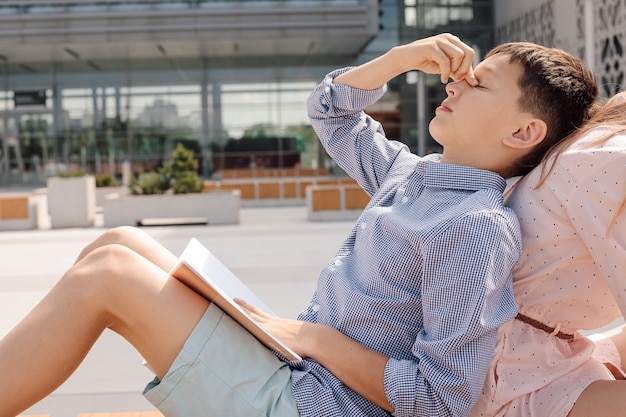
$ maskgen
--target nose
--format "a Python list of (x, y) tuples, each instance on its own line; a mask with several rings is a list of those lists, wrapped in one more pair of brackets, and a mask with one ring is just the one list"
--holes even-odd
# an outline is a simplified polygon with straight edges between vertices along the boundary
[(454, 81), (448, 83), (445, 87), (446, 92), (449, 96), (453, 96), (459, 93), (463, 87), (463, 85), (467, 86), (467, 84), (463, 78), (462, 80)]

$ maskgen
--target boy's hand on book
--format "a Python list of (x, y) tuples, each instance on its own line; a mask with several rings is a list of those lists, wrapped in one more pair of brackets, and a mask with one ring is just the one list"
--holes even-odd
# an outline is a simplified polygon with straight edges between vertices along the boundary
[(273, 316), (241, 299), (235, 298), (234, 301), (238, 304), (258, 323), (263, 326), (266, 330), (285, 344), (300, 356), (307, 357), (311, 356), (307, 353), (312, 349), (307, 349), (307, 342), (309, 333), (308, 329), (312, 330), (316, 325), (302, 321), (277, 317)]

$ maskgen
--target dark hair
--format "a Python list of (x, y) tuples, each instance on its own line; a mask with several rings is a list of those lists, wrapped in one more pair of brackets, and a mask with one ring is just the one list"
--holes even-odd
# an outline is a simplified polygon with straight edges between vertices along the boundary
[(546, 153), (561, 140), (578, 128), (590, 117), (592, 106), (598, 95), (598, 87), (592, 72), (584, 64), (581, 60), (560, 49), (546, 47), (527, 42), (512, 42), (497, 46), (488, 53), (487, 57), (499, 54), (509, 55), (511, 63), (519, 63), (522, 68), (522, 74), (518, 82), (521, 92), (519, 103), (521, 110), (530, 113), (544, 121), (547, 126), (546, 138), (519, 160), (511, 172), (512, 176), (526, 174), (540, 163)]

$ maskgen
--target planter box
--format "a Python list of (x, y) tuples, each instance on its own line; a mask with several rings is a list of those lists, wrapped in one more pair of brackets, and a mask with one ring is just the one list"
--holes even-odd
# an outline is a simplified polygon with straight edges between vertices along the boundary
[(240, 194), (237, 190), (225, 192), (212, 192), (168, 195), (128, 195), (124, 196), (112, 194), (104, 198), (102, 207), (104, 227), (108, 228), (126, 225), (131, 226), (154, 224), (180, 224), (189, 223), (205, 223), (211, 225), (239, 224)]
[(102, 207), (104, 199), (109, 195), (113, 194), (117, 194), (121, 196), (130, 194), (129, 190), (127, 186), (113, 186), (109, 187), (96, 187), (96, 207)]
[(48, 197), (48, 209), (50, 216), (50, 224), (52, 228), (83, 227), (91, 227), (94, 225), (96, 206), (95, 177), (91, 175), (76, 177), (51, 177), (47, 179)]

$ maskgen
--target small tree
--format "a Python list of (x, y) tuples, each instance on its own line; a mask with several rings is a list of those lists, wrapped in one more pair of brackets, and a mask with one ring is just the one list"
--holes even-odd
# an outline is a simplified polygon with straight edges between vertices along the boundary
[(132, 178), (129, 186), (132, 194), (162, 194), (171, 193), (178, 194), (202, 192), (204, 184), (197, 174), (198, 163), (194, 158), (193, 151), (186, 149), (182, 144), (178, 144), (172, 155), (172, 160), (168, 161), (155, 171), (140, 174), (138, 178)]
[(203, 190), (204, 185), (197, 173), (198, 165), (198, 161), (194, 159), (194, 152), (185, 148), (182, 144), (178, 144), (176, 148), (173, 152), (173, 160), (164, 165), (164, 169), (167, 170), (171, 177), (171, 188), (175, 194), (190, 193), (197, 193)]

